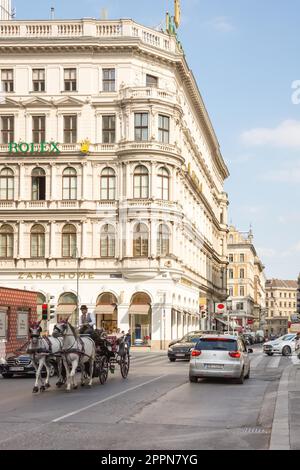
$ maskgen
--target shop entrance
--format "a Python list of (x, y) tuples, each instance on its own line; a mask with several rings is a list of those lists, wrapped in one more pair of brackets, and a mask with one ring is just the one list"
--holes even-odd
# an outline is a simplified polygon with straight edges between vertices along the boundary
[(143, 293), (134, 294), (131, 300), (131, 304), (129, 310), (129, 316), (131, 333), (131, 337), (132, 345), (137, 346), (151, 346), (152, 313), (151, 308), (151, 299), (147, 294)]
[(96, 328), (103, 328), (106, 332), (111, 333), (115, 329), (117, 329), (118, 325), (118, 318), (117, 299), (113, 294), (109, 293), (102, 293), (97, 300), (97, 305), (95, 310), (96, 324)]

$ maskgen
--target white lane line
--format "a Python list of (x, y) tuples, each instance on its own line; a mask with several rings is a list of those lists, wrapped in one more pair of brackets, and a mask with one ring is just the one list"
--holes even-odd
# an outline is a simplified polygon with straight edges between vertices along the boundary
[(267, 368), (278, 368), (279, 366), (279, 364), (281, 360), (281, 356), (277, 357), (275, 357), (271, 358), (271, 359), (267, 365)]
[(258, 356), (253, 358), (252, 357), (250, 362), (251, 368), (252, 369), (253, 369), (257, 367), (258, 367), (259, 363), (263, 360), (264, 356), (260, 355)]
[(293, 356), (295, 355), (291, 356), (292, 363), (295, 365), (300, 365), (300, 361), (297, 356)]
[(116, 394), (115, 394), (97, 402), (91, 404), (85, 407), (79, 409), (75, 411), (62, 416), (51, 421), (53, 423), (55, 423), (61, 421), (66, 418), (73, 416), (89, 409), (93, 407), (101, 404), (120, 396), (129, 392), (137, 389), (144, 386), (156, 381), (161, 380), (159, 379), (163, 378), (167, 376), (165, 374), (160, 376), (143, 383), (125, 390)]
[(167, 357), (162, 357), (158, 358), (154, 358), (142, 360), (136, 361), (132, 361), (132, 365), (135, 366), (148, 364), (150, 365), (153, 363), (166, 362), (167, 364), (168, 360)]

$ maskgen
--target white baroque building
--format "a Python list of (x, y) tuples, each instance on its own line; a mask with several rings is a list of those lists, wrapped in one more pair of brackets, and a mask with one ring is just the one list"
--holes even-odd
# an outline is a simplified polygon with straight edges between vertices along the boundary
[(76, 304), (86, 304), (96, 315), (98, 327), (131, 329), (134, 344), (147, 344), (156, 349), (166, 347), (168, 341), (200, 326), (200, 302), (212, 313), (214, 303), (226, 299), (226, 250), (228, 198), (222, 186), (229, 173), (220, 154), (219, 145), (193, 75), (186, 62), (184, 54), (175, 37), (142, 26), (130, 20), (110, 21), (85, 19), (58, 21), (0, 21), (0, 65), (2, 96), (0, 103), (0, 285), (38, 291), (40, 304), (51, 296), (57, 312), (53, 321), (73, 314), (72, 320), (77, 323)]

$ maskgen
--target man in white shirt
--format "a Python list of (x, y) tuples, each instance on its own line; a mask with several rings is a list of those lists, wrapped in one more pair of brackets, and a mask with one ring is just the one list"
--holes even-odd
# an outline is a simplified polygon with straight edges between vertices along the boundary
[(91, 313), (89, 313), (86, 305), (82, 305), (80, 309), (81, 310), (80, 323), (80, 334), (90, 334), (94, 329), (95, 323), (95, 315)]

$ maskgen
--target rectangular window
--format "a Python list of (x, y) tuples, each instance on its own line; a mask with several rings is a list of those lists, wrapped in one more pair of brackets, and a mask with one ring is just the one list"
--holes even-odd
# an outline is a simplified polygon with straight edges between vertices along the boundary
[(115, 115), (111, 115), (109, 116), (103, 116), (102, 121), (102, 139), (103, 143), (115, 143), (116, 126), (116, 122)]
[(233, 279), (234, 277), (234, 273), (232, 269), (230, 269), (229, 272), (229, 279)]
[(28, 334), (28, 311), (19, 309), (17, 312), (17, 337), (20, 338), (27, 338)]
[(165, 143), (169, 143), (170, 123), (170, 118), (166, 116), (162, 115), (159, 115), (159, 130), (158, 128), (159, 134), (159, 142)]
[(146, 87), (158, 87), (158, 77), (148, 74), (146, 76)]
[(244, 297), (245, 295), (245, 289), (242, 285), (240, 288), (240, 296)]
[(76, 91), (77, 89), (77, 81), (76, 76), (77, 78), (77, 72), (75, 68), (67, 68), (69, 69), (64, 69), (64, 91)]
[(38, 144), (42, 142), (45, 142), (45, 116), (33, 116), (33, 142)]
[(233, 297), (233, 289), (231, 286), (229, 289), (229, 297)]
[(5, 92), (13, 92), (14, 90), (14, 74), (13, 69), (2, 69), (1, 71), (2, 91)]
[(64, 116), (64, 143), (76, 143), (77, 141), (77, 115), (67, 115), (69, 116)]
[(242, 262), (242, 264), (245, 260), (245, 255), (244, 254), (240, 254), (240, 262)]
[(32, 73), (33, 85), (33, 91), (36, 92), (44, 92), (45, 90), (45, 69), (33, 69)]
[(234, 262), (234, 255), (233, 254), (229, 254), (229, 261), (230, 263)]
[(103, 91), (106, 92), (115, 92), (115, 69), (113, 68), (108, 69), (107, 67), (107, 69), (103, 69)]
[(244, 269), (241, 269), (240, 272), (240, 279), (244, 279), (245, 277), (245, 273)]
[(8, 327), (7, 329), (8, 323), (8, 307), (0, 307), (0, 340), (7, 339), (8, 339)]
[(148, 113), (135, 113), (135, 141), (148, 141)]
[(1, 142), (2, 144), (6, 144), (10, 143), (14, 141), (14, 116), (2, 116), (1, 119)]

